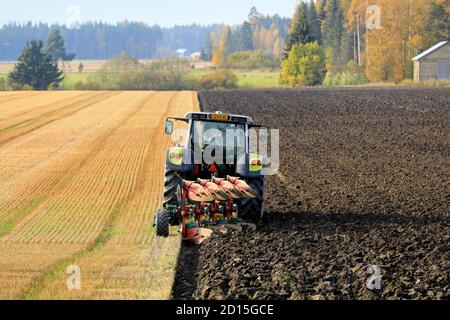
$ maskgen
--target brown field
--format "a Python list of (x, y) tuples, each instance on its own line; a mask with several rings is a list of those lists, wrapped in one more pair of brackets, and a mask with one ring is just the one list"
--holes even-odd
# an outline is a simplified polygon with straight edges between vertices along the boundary
[[(243, 113), (272, 128), (280, 129), (280, 170), (277, 176), (267, 177), (265, 187), (265, 223), (252, 233), (215, 234), (198, 248), (184, 246), (179, 261), (173, 296), (180, 299), (345, 299), (450, 299), (450, 187), (449, 170), (450, 148), (450, 90), (433, 88), (402, 89), (398, 88), (338, 88), (334, 89), (260, 90), (206, 91), (199, 94), (202, 107), (207, 111), (219, 110), (230, 113)], [(373, 265), (378, 266), (382, 279), (379, 290), (367, 289), (368, 268)]]
[[(160, 203), (161, 187), (165, 148), (169, 142), (163, 131), (164, 117), (170, 115), (180, 116), (189, 111), (198, 109), (196, 94), (192, 92), (8, 92), (0, 94), (0, 299), (149, 299), (169, 297), (180, 240), (176, 234), (168, 239), (157, 239), (151, 227), (151, 217)], [(68, 290), (66, 286), (66, 270), (69, 265), (78, 265), (81, 269), (82, 290)]]

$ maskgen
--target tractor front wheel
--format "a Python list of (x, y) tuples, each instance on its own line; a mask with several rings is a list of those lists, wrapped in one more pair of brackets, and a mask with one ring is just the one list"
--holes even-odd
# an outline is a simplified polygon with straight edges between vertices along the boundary
[[(182, 179), (179, 174), (171, 170), (166, 169), (164, 179), (163, 207), (165, 210), (169, 210), (169, 206), (174, 206), (178, 207), (181, 205)], [(170, 225), (177, 225), (180, 223), (178, 215), (171, 215), (170, 220)]]
[(263, 208), (264, 182), (264, 177), (262, 176), (260, 177), (247, 179), (246, 181), (248, 184), (257, 194), (256, 198), (247, 199), (243, 199), (238, 202), (239, 212), (239, 216), (245, 221), (250, 221), (257, 224), (260, 223), (262, 216), (263, 212)]
[(169, 228), (170, 212), (166, 211), (163, 211), (159, 210), (156, 215), (156, 220), (155, 222), (156, 226), (156, 230), (157, 236), (166, 237), (170, 236), (169, 235)]

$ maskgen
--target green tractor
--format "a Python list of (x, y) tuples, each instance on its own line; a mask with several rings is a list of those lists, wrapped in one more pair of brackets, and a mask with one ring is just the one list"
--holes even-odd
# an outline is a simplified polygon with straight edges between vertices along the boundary
[(220, 112), (211, 113), (199, 112), (188, 113), (184, 118), (166, 118), (165, 133), (170, 135), (174, 133), (174, 121), (185, 122), (188, 126), (184, 144), (169, 148), (166, 153), (166, 165), (164, 181), (164, 188), (162, 208), (156, 213), (153, 223), (158, 236), (168, 237), (170, 225), (180, 226), (182, 238), (199, 244), (215, 229), (243, 228), (244, 227), (254, 229), (261, 219), (263, 213), (264, 169), (269, 167), (266, 157), (250, 152), (250, 129), (258, 130), (266, 127), (254, 124), (253, 120), (246, 116), (224, 114)]

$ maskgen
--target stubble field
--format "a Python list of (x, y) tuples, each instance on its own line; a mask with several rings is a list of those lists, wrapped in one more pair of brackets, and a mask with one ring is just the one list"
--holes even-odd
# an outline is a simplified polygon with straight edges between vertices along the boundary
[[(9, 92), (0, 94), (0, 299), (168, 299), (180, 240), (176, 234), (168, 239), (157, 239), (151, 227), (151, 218), (161, 200), (161, 181), (166, 147), (169, 142), (163, 131), (165, 116), (183, 116), (186, 112), (198, 109), (196, 92)], [(72, 264), (81, 268), (81, 290), (68, 290), (66, 269)]]

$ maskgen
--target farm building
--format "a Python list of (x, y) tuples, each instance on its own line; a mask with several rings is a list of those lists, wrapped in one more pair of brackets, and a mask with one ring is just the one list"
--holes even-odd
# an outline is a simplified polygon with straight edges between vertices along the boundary
[(419, 81), (436, 80), (450, 80), (450, 43), (447, 41), (443, 41), (430, 48), (412, 59), (414, 62), (414, 80), (418, 82)]
[(185, 58), (188, 51), (187, 49), (178, 49), (177, 48), (176, 53), (179, 58)]
[(190, 55), (192, 60), (195, 62), (199, 62), (201, 59), (201, 52), (195, 52)]

